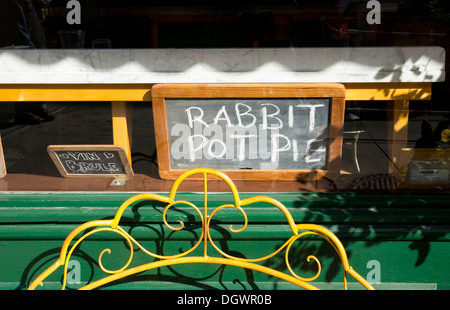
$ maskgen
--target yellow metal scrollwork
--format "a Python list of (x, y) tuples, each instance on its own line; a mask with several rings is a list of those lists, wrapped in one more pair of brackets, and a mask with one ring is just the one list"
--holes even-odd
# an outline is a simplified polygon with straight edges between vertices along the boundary
[[(306, 289), (318, 289), (307, 282), (315, 281), (320, 274), (322, 268), (318, 259), (312, 255), (307, 256), (307, 262), (313, 260), (317, 266), (317, 272), (313, 277), (303, 278), (296, 274), (291, 267), (289, 260), (289, 252), (294, 242), (304, 236), (313, 234), (321, 237), (329, 243), (335, 250), (340, 258), (344, 272), (344, 288), (347, 289), (347, 282), (346, 275), (349, 274), (367, 289), (374, 288), (350, 266), (344, 247), (337, 237), (329, 230), (321, 226), (313, 224), (296, 224), (289, 210), (280, 202), (272, 198), (264, 196), (258, 196), (241, 200), (237, 188), (231, 179), (223, 173), (209, 168), (198, 168), (187, 171), (176, 180), (168, 196), (149, 193), (135, 195), (124, 202), (119, 208), (114, 218), (110, 220), (93, 221), (82, 224), (69, 234), (63, 244), (59, 259), (33, 281), (28, 289), (35, 289), (46, 278), (61, 266), (64, 266), (63, 290), (66, 286), (67, 264), (72, 253), (77, 246), (90, 235), (100, 232), (112, 232), (121, 235), (128, 243), (130, 252), (127, 262), (120, 268), (116, 270), (109, 270), (103, 266), (102, 258), (105, 253), (111, 254), (111, 249), (104, 249), (99, 256), (99, 265), (101, 270), (109, 275), (104, 278), (84, 286), (82, 289), (92, 289), (122, 278), (144, 271), (156, 268), (178, 264), (199, 263), (219, 264), (237, 266), (265, 273), (285, 280)], [(256, 258), (242, 258), (233, 256), (227, 253), (215, 244), (210, 232), (210, 225), (213, 217), (221, 210), (227, 208), (233, 208), (239, 211), (243, 217), (243, 223), (241, 227), (235, 229), (231, 224), (228, 229), (233, 233), (240, 233), (248, 227), (248, 219), (244, 207), (258, 202), (263, 202), (273, 205), (283, 212), (293, 235), (273, 252), (265, 256)], [(202, 231), (200, 237), (190, 249), (175, 255), (160, 255), (149, 251), (145, 248), (119, 225), (124, 210), (134, 203), (143, 200), (154, 200), (167, 203), (162, 215), (164, 225), (174, 231), (182, 230), (186, 224), (180, 220), (176, 228), (167, 221), (167, 213), (170, 208), (176, 205), (181, 204), (191, 207), (199, 216), (202, 226)], [(176, 200), (176, 193), (181, 182), (193, 174), (204, 174), (204, 202), (203, 211), (190, 202), (182, 200)], [(208, 206), (207, 192), (208, 174), (227, 182), (233, 196), (233, 204), (224, 204), (214, 209), (209, 213)], [(291, 275), (267, 267), (256, 263), (264, 261), (280, 253), (284, 249), (286, 265)], [(159, 260), (129, 269), (130, 264), (133, 259), (133, 245), (135, 245), (146, 254)], [(224, 257), (212, 257), (208, 255), (208, 243)], [(203, 256), (187, 256), (204, 243)], [(96, 228), (79, 237), (69, 250), (69, 246), (78, 235), (86, 230)]]

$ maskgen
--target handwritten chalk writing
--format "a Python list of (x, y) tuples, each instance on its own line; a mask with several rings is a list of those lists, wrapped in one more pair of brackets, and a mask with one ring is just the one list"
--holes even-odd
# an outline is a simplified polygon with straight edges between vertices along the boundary
[(215, 118), (214, 119), (214, 124), (219, 124), (217, 123), (221, 120), (225, 120), (227, 123), (227, 127), (233, 127), (233, 125), (231, 122), (226, 110), (226, 107), (224, 106), (222, 106), (218, 112)]
[[(270, 103), (265, 103), (267, 104), (261, 104), (265, 107), (263, 109), (262, 107), (263, 119), (263, 128), (266, 129), (279, 129), (283, 127), (283, 124), (282, 120), (276, 115), (279, 115), (280, 111), (279, 107), (274, 104)], [(265, 106), (270, 106), (274, 108), (275, 111), (271, 114), (267, 114), (267, 107)], [(274, 119), (276, 124), (275, 127), (272, 124), (269, 128), (268, 123), (268, 118)], [(291, 112), (291, 109), (288, 110)]]
[[(257, 117), (252, 113), (252, 108), (246, 104), (237, 102), (234, 108), (237, 121), (237, 124), (232, 124), (225, 105), (221, 107), (214, 118), (213, 124), (217, 124), (222, 120), (226, 121), (228, 127), (232, 127), (236, 126), (244, 128), (248, 128), (254, 126), (257, 121)], [(283, 128), (284, 124), (280, 117), (277, 116), (280, 114), (280, 108), (276, 105), (272, 103), (262, 103), (262, 123), (264, 129), (274, 129)], [(298, 104), (297, 106), (289, 105), (288, 120), (288, 126), (292, 128), (294, 125), (294, 108), (303, 108), (309, 110), (309, 130), (312, 131), (315, 129), (316, 109), (324, 107), (324, 104)], [(204, 114), (203, 108), (195, 106), (192, 106), (185, 110), (190, 128), (194, 127), (195, 123), (199, 123), (207, 127), (211, 126), (203, 120)], [(270, 114), (267, 111), (269, 106), (275, 111)], [(243, 121), (243, 118), (248, 121)], [(198, 111), (193, 113), (192, 111)]]
[(62, 158), (68, 159), (71, 158), (75, 160), (100, 160), (100, 157), (94, 152), (66, 152), (68, 153), (63, 153), (59, 155)]
[(327, 163), (328, 149), (328, 137), (330, 102), (328, 98), (277, 98), (272, 100), (254, 99), (166, 99), (166, 113), (168, 120), (169, 146), (171, 163), (172, 167), (185, 168), (197, 166), (206, 166), (237, 169), (243, 168), (258, 169), (298, 169), (303, 166), (305, 169), (324, 168)]
[[(249, 106), (243, 103), (236, 103), (235, 108), (236, 115), (238, 122), (238, 126), (245, 128), (249, 127), (254, 126), (254, 125), (256, 121), (256, 117), (252, 114), (251, 115), (252, 108)], [(249, 122), (245, 125), (243, 124), (242, 119), (243, 116), (247, 118), (250, 117), (251, 121), (252, 122)], [(245, 110), (243, 111), (241, 110), (240, 106), (243, 106)]]
[(315, 127), (316, 117), (315, 118), (316, 112), (316, 108), (323, 107), (322, 103), (321, 105), (314, 105), (306, 104), (304, 105), (297, 105), (297, 107), (310, 109), (309, 112), (309, 130), (310, 132), (314, 131)]
[(107, 152), (102, 153), (104, 154), (105, 158), (109, 159), (114, 157), (115, 155), (113, 153)]
[(100, 163), (77, 162), (73, 161), (66, 161), (66, 164), (73, 173), (87, 173), (96, 171), (97, 172), (107, 172), (111, 173), (113, 172), (117, 172), (120, 170), (115, 163), (102, 164)]
[[(207, 127), (210, 126), (202, 120), (203, 115), (203, 111), (201, 108), (195, 107), (191, 107), (185, 110), (187, 114), (188, 117), (189, 127), (193, 128), (194, 122), (199, 122)], [(191, 110), (195, 110), (199, 111), (199, 114), (193, 116)]]
[(80, 174), (87, 175), (92, 174), (99, 175), (104, 174), (108, 175), (115, 174), (121, 174), (125, 173), (124, 168), (119, 153), (116, 151), (105, 151), (101, 150), (91, 151), (77, 151), (66, 150), (62, 151), (54, 151), (64, 169), (69, 174)]

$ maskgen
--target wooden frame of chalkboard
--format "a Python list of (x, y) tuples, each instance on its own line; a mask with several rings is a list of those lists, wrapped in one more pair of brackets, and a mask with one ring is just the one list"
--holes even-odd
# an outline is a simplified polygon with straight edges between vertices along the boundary
[(128, 178), (133, 176), (134, 174), (125, 151), (121, 146), (111, 145), (51, 145), (46, 148), (50, 156), (61, 175), (65, 177), (116, 178)]
[[(152, 101), (159, 172), (161, 179), (174, 179), (191, 168), (208, 167), (223, 171), (234, 180), (297, 180), (300, 174), (316, 171), (318, 175), (326, 176), (340, 171), (340, 163), (342, 152), (342, 135), (345, 107), (345, 88), (342, 84), (328, 83), (288, 83), (284, 84), (155, 84), (152, 89)], [(227, 140), (231, 136), (234, 140)]]

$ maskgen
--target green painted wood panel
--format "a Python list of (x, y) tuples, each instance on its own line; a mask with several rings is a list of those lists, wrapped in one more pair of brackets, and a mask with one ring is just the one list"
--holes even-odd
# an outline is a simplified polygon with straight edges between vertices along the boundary
[[(380, 283), (374, 286), (383, 289), (450, 289), (450, 273), (444, 262), (450, 261), (450, 210), (447, 195), (404, 195), (288, 193), (268, 195), (286, 204), (297, 223), (312, 223), (324, 225), (337, 235), (347, 249), (351, 265), (362, 275)], [(134, 194), (128, 193), (10, 193), (0, 195), (0, 289), (22, 289), (57, 258), (64, 239), (73, 229), (83, 222), (113, 217), (121, 203)], [(214, 266), (176, 266), (147, 272), (134, 277), (127, 283), (121, 283), (113, 288), (194, 289), (223, 288), (234, 289), (290, 289), (291, 285), (262, 274), (232, 267)], [(239, 228), (242, 223), (242, 215), (235, 210), (225, 210), (214, 216), (215, 221), (212, 230), (212, 238), (226, 250), (247, 257), (258, 257), (274, 251), (291, 234), (282, 212), (271, 206), (260, 203), (245, 208), (249, 219), (249, 226), (242, 233), (236, 234), (228, 230), (230, 222)], [(187, 229), (179, 232), (172, 232), (162, 224), (163, 204), (145, 201), (134, 204), (124, 212), (122, 224), (132, 236), (143, 242), (148, 249), (163, 253), (176, 253), (190, 247), (200, 234), (200, 228), (197, 224), (187, 225)], [(316, 266), (306, 261), (306, 255), (317, 255), (323, 266), (322, 274), (316, 281), (324, 288), (339, 288), (342, 281), (342, 271), (332, 250), (327, 244), (316, 238), (306, 238), (296, 242), (291, 252), (291, 263), (301, 276), (310, 276), (315, 273)], [(118, 235), (103, 233), (89, 237), (74, 254), (73, 259), (79, 262), (82, 284), (102, 276), (97, 264), (98, 255), (105, 248), (110, 247), (114, 254), (105, 256), (105, 262), (113, 269), (122, 265), (128, 254), (125, 244)], [(168, 212), (169, 221), (183, 220), (187, 223), (197, 218), (190, 207), (182, 206)], [(231, 196), (227, 194), (213, 194), (208, 196), (209, 210), (231, 200)], [(199, 206), (203, 205), (203, 195), (194, 193), (179, 193), (178, 199), (188, 200)], [(287, 270), (281, 255), (263, 263), (281, 270)], [(61, 273), (52, 276), (45, 288), (60, 288)], [(135, 255), (136, 264), (149, 262), (154, 260), (138, 251)], [(242, 199), (259, 194), (244, 193)]]

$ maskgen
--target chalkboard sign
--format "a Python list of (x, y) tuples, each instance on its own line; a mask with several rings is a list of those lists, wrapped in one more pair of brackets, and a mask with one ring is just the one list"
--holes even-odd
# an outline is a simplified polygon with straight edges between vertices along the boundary
[(99, 177), (120, 178), (131, 177), (133, 172), (123, 148), (119, 146), (107, 145), (52, 145), (47, 148), (49, 154), (62, 176), (67, 177)]
[(152, 87), (152, 97), (159, 170), (160, 176), (165, 179), (173, 179), (188, 169), (206, 167), (223, 170), (233, 179), (296, 179), (300, 172), (316, 170), (324, 173), (339, 170), (342, 147), (342, 131), (344, 115), (345, 89), (341, 84), (165, 84)]

